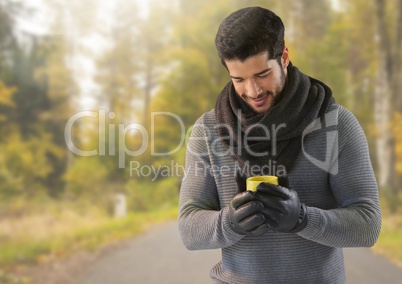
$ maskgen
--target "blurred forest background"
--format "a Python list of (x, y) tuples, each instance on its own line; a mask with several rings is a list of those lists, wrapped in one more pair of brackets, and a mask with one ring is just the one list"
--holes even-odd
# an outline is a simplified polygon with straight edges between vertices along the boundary
[[(305, 0), (301, 1), (181, 0), (117, 1), (40, 0), (30, 1), (0, 0), (0, 266), (0, 283), (16, 264), (46, 262), (81, 249), (96, 249), (97, 245), (130, 236), (142, 227), (140, 221), (147, 223), (175, 216), (182, 172), (178, 165), (184, 165), (185, 146), (173, 151), (181, 142), (181, 126), (174, 117), (163, 115), (152, 117), (151, 112), (172, 112), (182, 119), (186, 132), (200, 115), (214, 107), (217, 95), (229, 79), (215, 52), (214, 39), (219, 24), (228, 14), (241, 7), (258, 5), (272, 9), (283, 19), (286, 27), (286, 41), (292, 62), (307, 74), (323, 81), (331, 87), (337, 101), (355, 114), (366, 132), (380, 189), (384, 217), (383, 232), (375, 249), (402, 264), (402, 186), (402, 85), (402, 0)], [(127, 200), (127, 216), (119, 218), (114, 217), (114, 198), (123, 193)], [(72, 123), (70, 149), (66, 146), (65, 131), (71, 117), (86, 114)], [(144, 167), (142, 177), (134, 174), (130, 167), (133, 161)], [(71, 145), (83, 151), (96, 151), (96, 155), (84, 156), (71, 152)], [(155, 175), (148, 170), (168, 166), (170, 170)], [(164, 156), (152, 155), (151, 142), (156, 152), (173, 152)], [(133, 123), (144, 127), (137, 128), (125, 127)], [(145, 129), (150, 137), (144, 137), (140, 129)], [(142, 155), (128, 155), (136, 152)]]

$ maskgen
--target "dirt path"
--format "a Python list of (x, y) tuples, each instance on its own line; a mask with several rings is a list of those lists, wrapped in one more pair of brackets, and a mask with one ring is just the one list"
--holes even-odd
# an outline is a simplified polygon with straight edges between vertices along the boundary
[[(178, 234), (176, 222), (171, 221), (157, 226), (149, 231), (129, 241), (112, 252), (106, 254), (82, 272), (72, 283), (77, 284), (131, 284), (136, 283), (147, 284), (162, 283), (171, 284), (189, 283), (198, 284), (211, 283), (209, 276), (209, 270), (220, 258), (220, 250), (200, 251), (187, 251), (182, 245)], [(402, 269), (392, 264), (382, 257), (372, 254), (369, 249), (345, 249), (345, 256), (347, 279), (347, 284), (379, 284), (394, 284), (401, 283), (402, 275)]]

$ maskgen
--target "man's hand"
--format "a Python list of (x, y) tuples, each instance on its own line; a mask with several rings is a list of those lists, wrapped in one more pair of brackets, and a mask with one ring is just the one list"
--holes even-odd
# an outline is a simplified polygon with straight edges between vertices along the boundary
[[(266, 222), (271, 229), (277, 231), (295, 233), (304, 229), (307, 224), (307, 207), (302, 203), (301, 203), (296, 191), (292, 189), (288, 188), (288, 183), (287, 179), (279, 179), (280, 186), (266, 183), (262, 183), (257, 186), (256, 199), (262, 203), (264, 207), (263, 212)], [(286, 185), (286, 187), (281, 185)]]
[(246, 235), (258, 236), (263, 234), (269, 230), (265, 223), (265, 218), (261, 211), (263, 208), (262, 202), (256, 201), (254, 192), (246, 191), (246, 176), (241, 175), (239, 171), (236, 176), (236, 180), (238, 187), (238, 192), (232, 199), (229, 205), (228, 220), (231, 227), (235, 232), (239, 234)]

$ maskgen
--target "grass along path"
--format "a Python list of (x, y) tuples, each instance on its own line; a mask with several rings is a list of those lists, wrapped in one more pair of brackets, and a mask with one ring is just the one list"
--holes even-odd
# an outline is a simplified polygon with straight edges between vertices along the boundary
[[(23, 224), (20, 224), (14, 234), (7, 234), (7, 231), (13, 230), (11, 225), (0, 224), (0, 284), (8, 284), (31, 283), (30, 279), (18, 277), (15, 273), (22, 266), (33, 266), (40, 264), (49, 263), (56, 260), (66, 258), (80, 251), (95, 251), (102, 245), (117, 243), (123, 240), (128, 239), (141, 232), (151, 225), (169, 219), (176, 218), (177, 214), (177, 208), (167, 207), (159, 211), (139, 213), (132, 213), (123, 218), (118, 219), (102, 216), (88, 216), (82, 217), (70, 215), (67, 217), (63, 215), (56, 221), (48, 216), (44, 219), (51, 220), (49, 224), (36, 224), (36, 233), (34, 233), (35, 229), (35, 224), (27, 225), (24, 234)], [(64, 222), (63, 226), (58, 225)]]
[(380, 254), (384, 256), (391, 261), (398, 265), (402, 267), (402, 212), (395, 214), (391, 214), (384, 212), (381, 232), (379, 238), (377, 242), (372, 249), (375, 253)]

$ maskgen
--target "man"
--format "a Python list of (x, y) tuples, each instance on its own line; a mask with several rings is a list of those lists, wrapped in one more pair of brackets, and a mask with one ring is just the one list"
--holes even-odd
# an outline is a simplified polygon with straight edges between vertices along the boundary
[[(219, 55), (231, 78), (218, 97), (215, 109), (201, 116), (194, 126), (187, 150), (186, 163), (186, 177), (182, 183), (180, 195), (179, 228), (183, 242), (189, 250), (222, 248), (222, 260), (211, 269), (210, 276), (217, 283), (346, 283), (342, 247), (372, 246), (377, 240), (381, 225), (381, 216), (378, 197), (378, 190), (369, 155), (365, 136), (358, 122), (352, 114), (334, 101), (330, 88), (323, 83), (302, 73), (290, 62), (288, 49), (284, 44), (284, 27), (280, 18), (271, 11), (258, 7), (240, 9), (228, 16), (219, 27), (216, 38), (216, 45)], [(279, 176), (279, 185), (260, 183), (256, 192), (246, 191), (245, 178), (259, 174)]]

